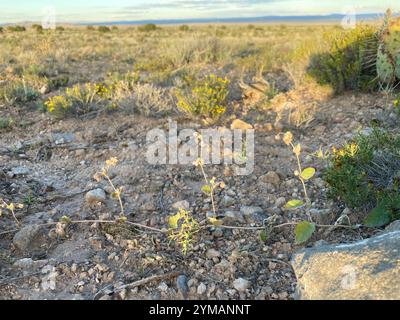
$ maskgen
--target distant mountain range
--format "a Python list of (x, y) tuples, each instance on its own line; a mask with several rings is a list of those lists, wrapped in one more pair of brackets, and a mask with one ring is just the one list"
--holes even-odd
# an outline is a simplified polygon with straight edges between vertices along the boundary
[[(339, 22), (346, 16), (342, 14), (332, 14), (328, 15), (315, 15), (293, 16), (272, 16), (250, 17), (224, 18), (209, 18), (187, 19), (152, 20), (120, 21), (103, 22), (83, 23), (78, 23), (82, 25), (139, 25), (151, 23), (162, 25), (175, 24), (213, 23), (290, 23), (301, 22), (305, 23), (310, 22)], [(356, 16), (358, 21), (362, 21), (375, 20), (383, 17), (383, 14), (379, 13), (372, 13), (370, 14), (360, 14)]]
[[(297, 23), (339, 22), (346, 16), (343, 14), (331, 14), (329, 15), (313, 15), (291, 16), (277, 16), (279, 15), (271, 16), (249, 17), (223, 18), (208, 18), (186, 19), (172, 19), (140, 20), (133, 20), (98, 22), (77, 22), (73, 23), (69, 22), (60, 22), (60, 24), (91, 25), (139, 25), (151, 23), (162, 25), (174, 24), (219, 23)], [(356, 16), (357, 21), (369, 21), (378, 19), (383, 17), (383, 13), (372, 13), (368, 14), (360, 14)], [(31, 24), (36, 22), (26, 21), (25, 22), (21, 22), (18, 24)], [(0, 23), (0, 25), (13, 25), (17, 23)]]

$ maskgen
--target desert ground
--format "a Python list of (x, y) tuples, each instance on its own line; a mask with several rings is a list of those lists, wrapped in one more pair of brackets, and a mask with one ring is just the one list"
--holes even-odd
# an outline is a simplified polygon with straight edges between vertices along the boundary
[[(396, 131), (398, 116), (394, 109), (396, 90), (357, 90), (323, 81), (309, 72), (313, 59), (330, 51), (329, 35), (349, 32), (336, 25), (295, 25), (232, 24), (222, 25), (158, 26), (155, 30), (129, 26), (105, 29), (70, 26), (49, 30), (28, 26), (23, 32), (5, 28), (0, 32), (0, 198), (3, 202), (0, 224), (0, 299), (100, 299), (104, 300), (147, 299), (242, 299), (285, 300), (298, 299), (297, 278), (291, 260), (294, 253), (303, 248), (352, 243), (381, 234), (382, 227), (368, 228), (363, 225), (367, 209), (348, 206), (345, 201), (331, 195), (324, 175), (333, 148), (341, 148), (361, 131), (368, 132), (377, 122), (392, 133)], [(170, 121), (176, 121), (179, 128), (255, 129), (254, 170), (250, 175), (237, 176), (227, 164), (203, 165), (207, 178), (215, 177), (219, 184), (210, 196), (200, 166), (191, 165), (149, 164), (146, 157), (147, 144), (146, 133), (155, 128), (168, 129)], [(222, 90), (221, 110), (216, 117), (212, 110), (188, 112), (191, 101), (182, 97), (195, 87), (205, 89)], [(198, 225), (183, 243), (174, 238), (182, 229), (171, 227), (171, 219), (182, 208)], [(301, 144), (300, 162), (303, 168), (315, 168), (313, 178), (301, 180), (294, 173), (298, 168), (297, 158), (285, 139), (291, 131), (293, 144)], [(300, 221), (312, 221), (317, 228), (305, 241), (296, 240), (295, 227)], [(306, 207), (292, 208), (286, 204), (292, 199), (308, 200)], [(205, 102), (220, 98), (219, 91)], [(305, 199), (303, 181), (308, 192)]]

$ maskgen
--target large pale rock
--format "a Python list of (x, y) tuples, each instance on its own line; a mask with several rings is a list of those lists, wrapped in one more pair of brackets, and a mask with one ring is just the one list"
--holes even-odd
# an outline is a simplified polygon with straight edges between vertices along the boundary
[(400, 231), (394, 231), (350, 244), (326, 245), (301, 250), (292, 256), (292, 263), (298, 282), (298, 299), (324, 299), (337, 300), (341, 299), (352, 300), (381, 299), (400, 299)]

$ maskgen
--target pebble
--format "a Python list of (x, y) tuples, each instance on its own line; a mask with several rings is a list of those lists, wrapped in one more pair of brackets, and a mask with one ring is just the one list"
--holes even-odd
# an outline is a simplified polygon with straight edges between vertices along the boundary
[(235, 280), (234, 279), (233, 286), (236, 290), (240, 292), (244, 292), (251, 287), (251, 282), (243, 278), (239, 278)]
[(177, 210), (181, 209), (188, 210), (190, 209), (190, 204), (187, 200), (183, 200), (181, 201), (175, 202), (172, 206), (173, 209)]
[(279, 186), (280, 182), (281, 181), (279, 176), (276, 172), (272, 171), (268, 171), (265, 175), (260, 176), (259, 179), (260, 181), (265, 183), (269, 183), (277, 187)]
[(86, 193), (85, 198), (86, 202), (91, 205), (99, 203), (104, 203), (106, 199), (106, 195), (104, 190), (100, 188), (97, 188)]
[(178, 291), (183, 299), (187, 299), (189, 291), (188, 283), (187, 278), (185, 275), (179, 275), (176, 280)]
[(204, 283), (200, 283), (198, 287), (197, 288), (197, 294), (201, 295), (205, 294), (206, 290), (207, 292), (207, 287)]
[(211, 259), (213, 258), (217, 258), (221, 256), (221, 253), (218, 251), (214, 249), (210, 249), (208, 250), (207, 250), (206, 254), (207, 258)]

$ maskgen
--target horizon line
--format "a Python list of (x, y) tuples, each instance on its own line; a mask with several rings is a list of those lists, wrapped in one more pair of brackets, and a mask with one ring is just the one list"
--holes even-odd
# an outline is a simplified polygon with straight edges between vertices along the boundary
[[(127, 24), (136, 25), (151, 23), (166, 24), (187, 23), (236, 22), (263, 22), (259, 20), (272, 20), (290, 22), (284, 19), (293, 20), (301, 20), (305, 21), (310, 20), (314, 20), (330, 18), (342, 18), (346, 16), (346, 14), (340, 13), (329, 13), (327, 14), (293, 15), (270, 15), (246, 17), (226, 17), (220, 18), (216, 17), (210, 18), (190, 18), (168, 19), (152, 19), (130, 20), (121, 20), (99, 21), (60, 21), (59, 24), (86, 25), (129, 25)], [(374, 12), (372, 13), (364, 13), (356, 14), (355, 17), (374, 18), (383, 17), (383, 13)], [(0, 23), (0, 25), (12, 25), (28, 23), (38, 23), (38, 21), (32, 20), (21, 21), (18, 22), (6, 23)], [(398, 14), (394, 15), (398, 17)]]

